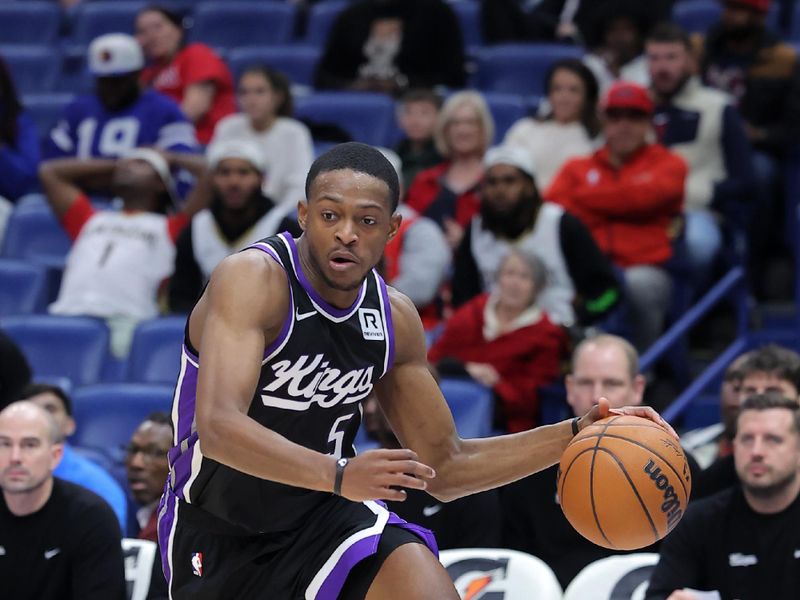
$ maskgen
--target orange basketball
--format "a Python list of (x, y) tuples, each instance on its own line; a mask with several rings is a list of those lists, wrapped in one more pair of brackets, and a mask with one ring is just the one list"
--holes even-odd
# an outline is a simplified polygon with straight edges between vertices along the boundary
[(691, 489), (691, 476), (683, 450), (677, 440), (655, 423), (643, 418), (625, 415), (603, 419), (582, 430), (569, 444), (561, 457), (557, 487), (561, 507), (567, 519), (580, 534), (597, 545), (612, 549), (631, 550), (647, 546), (664, 537), (679, 521), (686, 509)]

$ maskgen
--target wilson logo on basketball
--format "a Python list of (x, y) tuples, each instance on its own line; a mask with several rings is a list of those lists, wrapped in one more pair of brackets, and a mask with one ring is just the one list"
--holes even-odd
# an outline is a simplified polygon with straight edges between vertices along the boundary
[(670, 484), (669, 479), (662, 471), (660, 467), (657, 467), (651, 458), (644, 468), (644, 472), (649, 476), (659, 490), (663, 491), (663, 501), (659, 509), (667, 516), (668, 529), (671, 529), (680, 519), (682, 515), (682, 510), (680, 507), (680, 501), (672, 485)]

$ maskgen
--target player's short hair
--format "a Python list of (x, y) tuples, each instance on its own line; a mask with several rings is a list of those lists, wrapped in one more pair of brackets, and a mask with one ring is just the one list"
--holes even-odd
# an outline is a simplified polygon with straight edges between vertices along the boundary
[(55, 385), (43, 383), (30, 383), (23, 388), (16, 400), (27, 400), (37, 395), (49, 393), (57, 397), (61, 402), (67, 415), (72, 416), (72, 407), (70, 398), (61, 387)]
[(588, 337), (581, 341), (575, 348), (572, 355), (572, 363), (574, 364), (577, 358), (587, 345), (592, 344), (606, 346), (610, 345), (619, 347), (623, 352), (626, 358), (628, 373), (632, 381), (639, 373), (639, 357), (638, 353), (632, 344), (625, 339), (619, 336), (611, 334), (602, 333), (600, 334)]
[(310, 189), (318, 176), (327, 172), (345, 169), (363, 173), (381, 180), (388, 186), (390, 193), (390, 206), (393, 214), (399, 204), (400, 186), (396, 170), (380, 151), (366, 144), (355, 142), (347, 142), (333, 147), (315, 160), (310, 169), (305, 182), (305, 190), (306, 198), (310, 198)]
[(769, 344), (750, 352), (747, 358), (741, 367), (742, 379), (754, 373), (767, 373), (781, 380), (789, 382), (800, 392), (800, 355), (790, 349), (774, 344)]
[(795, 433), (800, 434), (800, 406), (795, 399), (788, 398), (778, 391), (769, 391), (763, 394), (758, 394), (747, 397), (740, 406), (739, 416), (748, 411), (762, 411), (772, 409), (784, 409), (790, 411), (792, 418), (793, 426)]
[(692, 44), (688, 33), (681, 26), (676, 23), (668, 21), (664, 21), (657, 24), (646, 37), (646, 43), (680, 43), (688, 51), (692, 51)]

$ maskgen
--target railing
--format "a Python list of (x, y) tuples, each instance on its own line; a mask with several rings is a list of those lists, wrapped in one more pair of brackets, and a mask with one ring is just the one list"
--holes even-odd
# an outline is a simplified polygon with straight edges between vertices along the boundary
[(744, 269), (738, 266), (733, 268), (723, 277), (664, 334), (653, 345), (641, 358), (641, 370), (645, 371), (651, 368), (674, 346), (681, 341), (691, 328), (695, 326), (712, 308), (731, 295), (735, 301), (737, 317), (737, 337), (678, 397), (663, 412), (664, 419), (671, 421), (682, 414), (700, 392), (722, 373), (729, 363), (746, 349), (748, 324), (747, 285)]

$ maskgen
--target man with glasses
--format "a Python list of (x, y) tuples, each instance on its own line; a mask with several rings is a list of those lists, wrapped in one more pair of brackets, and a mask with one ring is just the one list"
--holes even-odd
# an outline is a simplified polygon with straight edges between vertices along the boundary
[(673, 256), (672, 241), (676, 236), (682, 209), (687, 166), (684, 160), (661, 145), (651, 142), (654, 104), (646, 88), (629, 82), (618, 82), (610, 88), (603, 102), (603, 131), (606, 143), (592, 155), (574, 159), (566, 163), (544, 195), (578, 217), (588, 227), (601, 250), (623, 271), (633, 340), (640, 352), (648, 348), (661, 332), (671, 296), (672, 282), (665, 265)]

